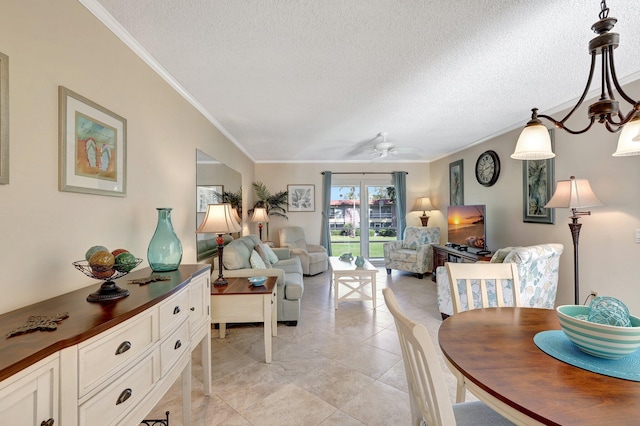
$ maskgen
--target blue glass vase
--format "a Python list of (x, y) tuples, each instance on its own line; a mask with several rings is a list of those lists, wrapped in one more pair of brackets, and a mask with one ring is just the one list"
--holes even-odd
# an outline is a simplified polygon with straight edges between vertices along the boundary
[(171, 212), (172, 208), (157, 208), (158, 214), (158, 223), (154, 234), (148, 246), (147, 257), (149, 264), (153, 271), (160, 272), (172, 271), (178, 269), (182, 256), (182, 246), (180, 241), (174, 231), (171, 220)]

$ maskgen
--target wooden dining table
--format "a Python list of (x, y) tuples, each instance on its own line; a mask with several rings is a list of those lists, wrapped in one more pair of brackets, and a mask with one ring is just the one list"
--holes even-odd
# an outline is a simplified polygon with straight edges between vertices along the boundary
[(505, 307), (472, 310), (453, 315), (444, 321), (439, 330), (439, 344), (444, 355), (451, 365), (463, 375), (467, 389), (479, 399), (516, 424), (575, 425), (640, 425), (640, 382), (614, 378), (585, 370), (556, 359), (539, 349), (534, 342), (534, 336), (540, 331), (561, 329), (554, 310), (531, 308), (518, 308)]

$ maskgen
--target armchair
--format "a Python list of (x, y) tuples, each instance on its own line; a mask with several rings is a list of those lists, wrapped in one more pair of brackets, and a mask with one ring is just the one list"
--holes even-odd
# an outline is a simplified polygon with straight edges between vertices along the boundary
[(412, 227), (410, 226), (405, 228), (402, 240), (392, 241), (383, 244), (384, 257), (387, 274), (390, 274), (392, 269), (412, 272), (417, 274), (418, 278), (422, 279), (425, 273), (433, 271), (433, 262), (432, 245), (440, 243), (440, 229), (437, 227)]
[(326, 249), (319, 245), (307, 244), (306, 242), (303, 228), (299, 227), (288, 227), (279, 229), (279, 234), (280, 246), (289, 248), (291, 253), (299, 256), (302, 264), (303, 274), (308, 276), (311, 275), (316, 275), (325, 271), (328, 269), (328, 255)]
[[(564, 245), (550, 243), (524, 247), (508, 247), (496, 251), (489, 263), (516, 263), (520, 282), (520, 298), (521, 306), (541, 308), (554, 309), (558, 281), (559, 259), (564, 249)], [(439, 266), (436, 271), (438, 306), (443, 318), (454, 314), (452, 303), (449, 277), (444, 266)], [(495, 301), (495, 290), (490, 290), (489, 299)], [(479, 292), (478, 283), (472, 286), (474, 292)], [(463, 303), (463, 310), (467, 310), (466, 299)], [(508, 285), (502, 288), (509, 293), (510, 289)]]

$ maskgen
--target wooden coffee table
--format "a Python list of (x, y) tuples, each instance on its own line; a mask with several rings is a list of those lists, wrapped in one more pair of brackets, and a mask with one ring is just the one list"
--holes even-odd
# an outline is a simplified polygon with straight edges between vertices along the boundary
[[(330, 279), (330, 285), (334, 286), (335, 308), (337, 311), (339, 301), (366, 301), (371, 300), (373, 304), (373, 309), (376, 309), (376, 275), (378, 271), (373, 265), (365, 260), (363, 267), (357, 267), (353, 260), (350, 262), (343, 261), (336, 257), (329, 258), (331, 272)], [(347, 292), (340, 297), (340, 285), (347, 287)], [(366, 287), (371, 284), (371, 297), (366, 292)]]
[(226, 323), (264, 322), (265, 358), (266, 363), (270, 363), (272, 358), (272, 336), (277, 336), (277, 277), (269, 277), (263, 286), (254, 286), (245, 278), (227, 278), (228, 282), (227, 286), (211, 286), (211, 322), (219, 324), (219, 337), (224, 339), (226, 331)]

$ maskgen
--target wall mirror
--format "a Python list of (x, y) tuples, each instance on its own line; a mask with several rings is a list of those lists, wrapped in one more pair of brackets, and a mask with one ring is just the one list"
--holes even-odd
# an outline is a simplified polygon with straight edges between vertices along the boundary
[[(196, 230), (200, 225), (205, 215), (207, 204), (228, 202), (238, 209), (239, 216), (242, 217), (241, 206), (241, 191), (242, 179), (241, 174), (200, 150), (196, 150)], [(216, 234), (196, 234), (197, 244), (197, 260), (200, 261), (213, 256), (217, 254), (217, 245), (215, 241)]]

